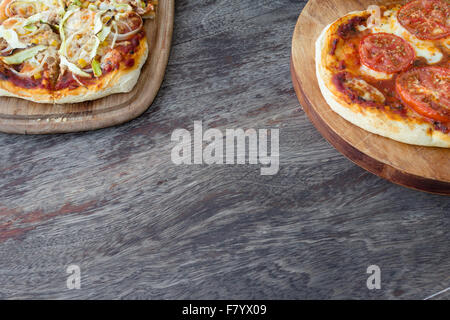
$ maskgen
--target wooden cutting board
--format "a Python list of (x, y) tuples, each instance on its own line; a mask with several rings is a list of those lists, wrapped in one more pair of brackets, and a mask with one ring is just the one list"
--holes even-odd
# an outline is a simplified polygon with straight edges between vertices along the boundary
[(333, 112), (325, 101), (318, 86), (315, 70), (315, 42), (323, 28), (348, 12), (365, 9), (371, 4), (378, 3), (373, 0), (310, 0), (302, 12), (296, 25), (292, 41), (291, 72), (294, 87), (300, 102), (311, 121), (326, 139), (338, 150), (355, 163), (369, 171), (392, 182), (408, 187), (429, 192), (450, 195), (450, 149), (446, 149), (408, 145), (370, 133), (348, 122)]
[(73, 104), (38, 104), (21, 99), (0, 97), (0, 131), (9, 133), (32, 134), (58, 133), (93, 130), (123, 123), (141, 115), (151, 104), (159, 89), (163, 79), (170, 51), (174, 17), (174, 0), (164, 0), (159, 2), (157, 17), (153, 20), (145, 20), (145, 28), (149, 44), (149, 56), (143, 68), (137, 84), (130, 93), (112, 95), (98, 100)]

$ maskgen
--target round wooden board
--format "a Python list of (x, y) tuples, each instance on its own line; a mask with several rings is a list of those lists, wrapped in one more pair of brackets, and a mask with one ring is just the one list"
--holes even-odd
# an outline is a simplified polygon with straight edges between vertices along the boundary
[(315, 70), (315, 42), (322, 30), (329, 24), (351, 11), (362, 10), (377, 2), (373, 0), (310, 0), (302, 12), (297, 22), (292, 41), (291, 72), (294, 87), (301, 104), (312, 122), (321, 133), (333, 146), (356, 164), (377, 175), (398, 184), (415, 189), (434, 193), (450, 195), (450, 149), (415, 146), (401, 143), (368, 132), (348, 122), (333, 112), (324, 99), (318, 85)]
[(123, 123), (139, 116), (151, 105), (159, 89), (163, 79), (169, 56), (170, 51), (174, 17), (174, 0), (166, 0), (158, 2), (157, 17), (153, 20), (146, 20), (144, 25), (149, 43), (149, 55), (140, 75), (137, 85), (130, 93), (116, 94), (93, 101), (73, 104), (39, 104), (15, 98), (0, 97), (0, 130), (7, 133), (34, 134), (59, 133), (93, 130)]

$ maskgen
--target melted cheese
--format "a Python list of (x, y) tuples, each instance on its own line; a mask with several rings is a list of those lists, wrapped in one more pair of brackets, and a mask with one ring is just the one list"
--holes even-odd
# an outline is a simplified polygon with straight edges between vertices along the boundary
[(371, 69), (362, 64), (360, 68), (360, 72), (365, 75), (369, 76), (378, 80), (387, 80), (392, 78), (393, 76), (393, 74), (388, 74), (383, 72), (379, 72)]
[(362, 98), (367, 101), (371, 101), (380, 103), (384, 103), (385, 102), (385, 98), (383, 94), (376, 88), (365, 81), (361, 79), (356, 79), (356, 78), (350, 80), (346, 82), (346, 85), (355, 91), (360, 93)]
[(450, 50), (450, 38), (445, 40), (444, 39), (443, 43), (446, 48)]

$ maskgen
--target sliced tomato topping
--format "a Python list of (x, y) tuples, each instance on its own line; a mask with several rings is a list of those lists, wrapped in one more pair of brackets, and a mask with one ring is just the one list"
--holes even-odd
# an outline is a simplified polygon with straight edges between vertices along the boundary
[(450, 122), (450, 69), (441, 67), (424, 67), (410, 70), (400, 75), (396, 81), (396, 90), (405, 104), (423, 116), (441, 122)]
[(360, 43), (359, 52), (362, 64), (375, 71), (388, 73), (390, 74), (399, 72), (407, 69), (414, 62), (415, 56), (414, 48), (405, 40), (395, 35), (386, 33), (374, 33), (363, 38)]
[(411, 2), (410, 2), (402, 7), (398, 14), (398, 19), (402, 26), (406, 28), (407, 30), (418, 38), (424, 40), (434, 40), (444, 38), (450, 35), (450, 4), (448, 0), (416, 0)]

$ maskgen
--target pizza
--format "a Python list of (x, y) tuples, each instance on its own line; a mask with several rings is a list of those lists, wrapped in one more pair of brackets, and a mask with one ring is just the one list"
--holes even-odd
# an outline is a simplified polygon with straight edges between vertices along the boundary
[(399, 1), (383, 5), (371, 5), (367, 10), (354, 12), (347, 14), (325, 28), (316, 42), (316, 71), (320, 89), (331, 109), (345, 119), (367, 131), (404, 143), (416, 145), (450, 148), (450, 0), (415, 0), (410, 2)]
[(0, 96), (18, 97), (40, 103), (73, 103), (97, 99), (111, 94), (131, 91), (135, 85), (148, 55), (148, 48), (143, 19), (155, 17), (158, 1), (153, 0), (0, 0)]

